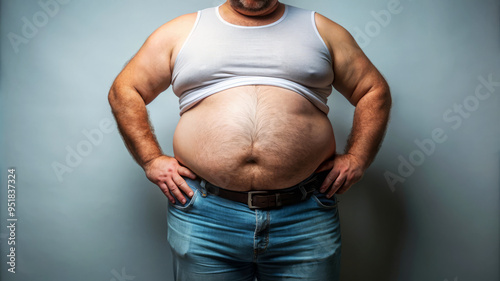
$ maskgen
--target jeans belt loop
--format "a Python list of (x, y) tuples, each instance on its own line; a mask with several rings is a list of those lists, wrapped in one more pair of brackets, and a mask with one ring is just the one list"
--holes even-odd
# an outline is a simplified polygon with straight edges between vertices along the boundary
[(299, 188), (300, 192), (301, 190), (302, 196), (301, 201), (303, 201), (307, 198), (308, 194), (308, 193), (305, 189), (303, 185), (299, 186)]
[(200, 186), (199, 190), (200, 190), (202, 196), (205, 197), (207, 196), (207, 186), (206, 188), (207, 183), (206, 180), (202, 179), (200, 181)]
[(280, 193), (276, 193), (275, 196), (275, 201), (276, 207), (281, 207), (282, 205), (281, 197)]

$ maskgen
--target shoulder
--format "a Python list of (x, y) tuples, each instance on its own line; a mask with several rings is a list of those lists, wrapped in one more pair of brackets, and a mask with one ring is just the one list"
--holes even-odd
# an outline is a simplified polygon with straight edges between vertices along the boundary
[(168, 41), (172, 42), (186, 36), (190, 32), (194, 25), (198, 16), (198, 12), (194, 12), (196, 13), (191, 13), (180, 16), (169, 21), (161, 26), (152, 33), (148, 39), (149, 40), (158, 41), (162, 42)]
[(353, 63), (353, 61), (361, 58), (366, 61), (365, 55), (351, 34), (343, 27), (339, 24), (320, 14), (316, 14), (315, 18), (318, 31), (326, 44), (332, 56), (335, 66), (344, 66)]
[(193, 13), (185, 14), (175, 18), (172, 20), (166, 23), (165, 26), (170, 28), (175, 27), (182, 27), (188, 25), (193, 26), (200, 12), (195, 12)]
[[(189, 13), (191, 14), (186, 14), (173, 19), (165, 23), (152, 32), (146, 40), (138, 53), (138, 57), (153, 57), (163, 62), (170, 61), (173, 55), (182, 43), (184, 39), (188, 36), (196, 21), (198, 13)], [(166, 64), (170, 66), (170, 63)]]
[(347, 30), (339, 24), (328, 18), (318, 13), (315, 13), (315, 19), (317, 28), (320, 34), (323, 38), (327, 44), (329, 48), (334, 48), (336, 45), (341, 44), (356, 45), (355, 40)]

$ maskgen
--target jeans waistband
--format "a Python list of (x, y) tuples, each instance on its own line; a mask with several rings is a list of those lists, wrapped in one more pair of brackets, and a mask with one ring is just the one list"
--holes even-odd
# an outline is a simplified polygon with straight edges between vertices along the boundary
[(250, 209), (267, 209), (278, 208), (283, 206), (295, 204), (303, 201), (309, 198), (312, 194), (322, 183), (329, 171), (324, 171), (319, 173), (315, 173), (299, 183), (291, 187), (277, 190), (260, 190), (244, 192), (225, 189), (214, 185), (202, 179), (201, 185), (207, 193), (221, 197), (230, 200), (242, 203), (247, 204)]

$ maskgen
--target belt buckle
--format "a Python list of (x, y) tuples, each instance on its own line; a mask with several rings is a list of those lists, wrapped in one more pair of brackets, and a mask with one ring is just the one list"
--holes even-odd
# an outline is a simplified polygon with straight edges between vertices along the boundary
[(253, 195), (258, 194), (267, 194), (270, 192), (266, 191), (251, 191), (247, 192), (248, 196), (248, 200), (247, 203), (249, 208), (252, 209), (259, 209), (262, 207), (254, 206), (253, 203)]

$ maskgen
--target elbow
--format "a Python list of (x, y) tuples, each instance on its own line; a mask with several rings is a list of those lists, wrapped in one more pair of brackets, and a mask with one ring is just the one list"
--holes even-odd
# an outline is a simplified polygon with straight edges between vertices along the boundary
[(121, 86), (115, 82), (111, 87), (108, 94), (108, 102), (111, 108), (112, 113), (115, 114), (121, 111), (127, 107), (133, 104), (134, 100), (130, 94), (126, 87)]
[(129, 89), (127, 86), (121, 85), (119, 84), (115, 81), (111, 87), (108, 94), (108, 102), (114, 112), (117, 108), (131, 102), (134, 98)]
[(387, 83), (383, 83), (383, 85), (381, 85), (379, 90), (380, 94), (379, 93), (379, 98), (381, 102), (382, 106), (388, 110), (392, 107), (392, 97), (390, 92), (390, 88), (388, 84)]
[(114, 102), (115, 104), (116, 97), (116, 93), (114, 87), (115, 86), (112, 86), (108, 93), (108, 102), (111, 107), (113, 107)]
[(388, 84), (384, 82), (385, 83), (381, 83), (374, 85), (372, 85), (368, 91), (362, 97), (353, 104), (357, 107), (360, 103), (364, 106), (368, 106), (379, 109), (377, 110), (389, 111), (392, 105), (392, 99), (390, 91)]
[(108, 93), (108, 102), (112, 109), (118, 104), (120, 97), (118, 88), (114, 82)]
[(383, 81), (379, 81), (373, 85), (371, 87), (367, 94), (370, 98), (371, 102), (375, 104), (381, 109), (386, 110), (390, 110), (390, 109), (392, 105), (392, 98), (390, 88), (388, 84), (385, 80), (381, 80)]
[(113, 85), (110, 89), (108, 95), (108, 102), (111, 108), (112, 113), (114, 114), (116, 113), (119, 106), (120, 101), (119, 103), (120, 98), (119, 95), (119, 91), (117, 90), (115, 85), (113, 83)]
[(140, 104), (145, 106), (151, 102), (153, 98), (149, 99), (145, 98), (138, 90), (137, 88), (133, 86), (126, 83), (118, 83), (115, 81), (111, 87), (108, 94), (108, 102), (112, 108), (119, 106), (124, 106), (132, 104)]
[(115, 115), (121, 112), (126, 111), (132, 109), (134, 110), (141, 107), (145, 107), (146, 105), (145, 101), (135, 88), (128, 85), (121, 84), (121, 85), (115, 82), (111, 87), (108, 94), (108, 102), (111, 108), (112, 113)]

